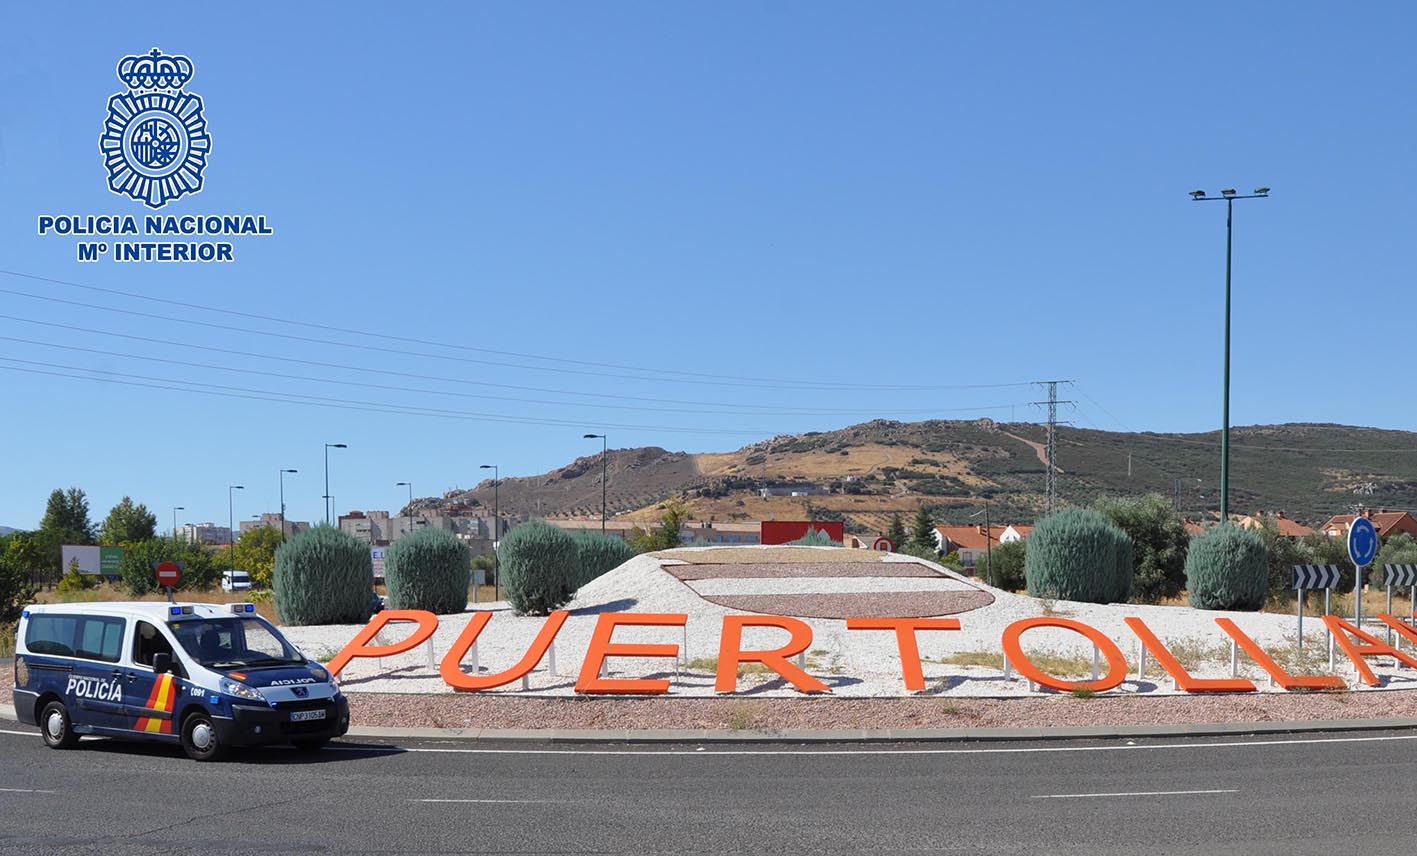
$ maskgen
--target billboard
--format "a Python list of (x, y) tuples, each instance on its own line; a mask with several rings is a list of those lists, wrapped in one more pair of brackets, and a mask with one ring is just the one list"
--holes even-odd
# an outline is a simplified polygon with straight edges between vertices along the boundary
[(371, 547), (370, 549), (373, 568), (373, 575), (376, 580), (382, 580), (385, 576), (385, 547)]
[(61, 545), (61, 570), (67, 572), (76, 565), (80, 573), (109, 576), (119, 576), (123, 552), (122, 548), (116, 547)]
[(824, 532), (834, 541), (840, 543), (844, 542), (844, 523), (840, 521), (762, 521), (760, 531), (760, 543), (765, 545), (784, 544), (804, 537), (810, 529)]

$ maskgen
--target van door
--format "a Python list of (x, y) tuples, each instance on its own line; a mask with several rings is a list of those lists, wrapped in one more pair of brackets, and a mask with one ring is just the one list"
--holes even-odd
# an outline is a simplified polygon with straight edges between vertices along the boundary
[(182, 683), (172, 671), (158, 676), (153, 670), (153, 656), (162, 652), (169, 655), (176, 671), (182, 669), (172, 645), (161, 628), (150, 622), (139, 619), (134, 622), (134, 630), (128, 660), (124, 669), (124, 678), (128, 691), (124, 706), (123, 716), (126, 729), (147, 734), (174, 735), (173, 714)]
[[(63, 695), (76, 731), (81, 733), (93, 729), (117, 730), (123, 727), (123, 704), (124, 694), (120, 661), (127, 621), (120, 617), (88, 615), (72, 616), (44, 615), (31, 618), (51, 618), (60, 623), (73, 620), (72, 669), (67, 675)], [(62, 634), (64, 627), (55, 627)]]

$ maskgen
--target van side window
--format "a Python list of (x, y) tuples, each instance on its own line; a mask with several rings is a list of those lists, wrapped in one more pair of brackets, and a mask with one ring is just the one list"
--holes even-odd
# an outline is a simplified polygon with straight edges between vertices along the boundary
[(153, 663), (153, 655), (159, 653), (165, 653), (172, 657), (174, 652), (167, 640), (155, 626), (145, 621), (140, 620), (136, 624), (133, 647), (133, 659), (135, 663), (151, 667)]
[(79, 632), (79, 646), (75, 655), (88, 659), (116, 663), (120, 658), (125, 621), (121, 618), (113, 618), (86, 616), (81, 621)]
[(48, 614), (35, 614), (30, 617), (27, 627), (26, 638), (26, 647), (31, 653), (63, 656), (75, 656), (74, 648), (79, 620), (78, 616), (71, 616)]

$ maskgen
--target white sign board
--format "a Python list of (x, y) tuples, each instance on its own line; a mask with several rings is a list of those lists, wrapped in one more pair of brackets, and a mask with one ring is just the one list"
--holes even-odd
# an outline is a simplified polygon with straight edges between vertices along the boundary
[(96, 575), (100, 573), (101, 552), (99, 546), (83, 546), (61, 545), (61, 566), (62, 572), (67, 573), (76, 562), (80, 573)]
[(373, 575), (376, 580), (382, 580), (385, 576), (385, 547), (371, 547), (370, 551), (373, 568)]

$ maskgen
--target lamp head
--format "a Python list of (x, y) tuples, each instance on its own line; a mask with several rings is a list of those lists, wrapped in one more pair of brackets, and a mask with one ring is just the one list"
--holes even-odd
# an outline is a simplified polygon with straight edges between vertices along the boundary
[(1193, 190), (1189, 195), (1195, 200), (1200, 200), (1206, 198), (1206, 192), (1203, 190)]
[(478, 467), (481, 469), (495, 468), (495, 465), (491, 465), (485, 464)]
[(326, 444), (327, 447), (331, 448), (335, 448), (344, 449), (348, 448), (347, 444), (341, 443), (337, 443), (335, 444)]
[(605, 437), (603, 435), (588, 433), (583, 435), (583, 439), (601, 439)]
[(298, 470), (294, 469), (285, 469), (280, 472), (292, 474), (297, 473), (298, 473)]
[(1236, 191), (1232, 188), (1228, 188), (1221, 191), (1222, 196), (1228, 198), (1236, 196)]
[(1267, 196), (1270, 192), (1270, 187), (1259, 187), (1254, 190), (1255, 195), (1263, 196)]

